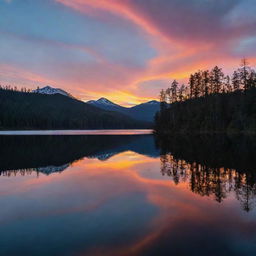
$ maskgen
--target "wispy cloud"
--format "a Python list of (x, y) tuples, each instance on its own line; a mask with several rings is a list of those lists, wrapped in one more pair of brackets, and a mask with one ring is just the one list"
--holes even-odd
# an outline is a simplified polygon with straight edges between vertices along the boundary
[[(0, 9), (3, 14), (0, 18), (0, 64), (35, 74), (62, 87), (78, 97), (85, 99), (94, 98), (106, 95), (112, 100), (128, 104), (158, 97), (158, 90), (160, 86), (167, 86), (170, 80), (176, 78), (184, 82), (190, 73), (200, 68), (209, 68), (214, 65), (225, 65), (227, 71), (237, 66), (241, 57), (250, 57), (253, 65), (256, 58), (256, 54), (253, 47), (256, 35), (255, 3), (251, 0), (229, 0), (223, 1), (201, 0), (175, 0), (171, 1), (163, 0), (121, 0), (79, 0), (13, 1), (9, 5), (3, 0)], [(16, 83), (14, 79), (10, 80), (9, 76), (2, 74), (1, 81)], [(21, 81), (22, 72), (17, 72), (16, 85)]]

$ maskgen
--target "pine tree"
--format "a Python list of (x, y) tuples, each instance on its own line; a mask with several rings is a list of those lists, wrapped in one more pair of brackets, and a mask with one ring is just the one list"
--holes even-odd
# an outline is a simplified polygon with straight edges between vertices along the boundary
[(256, 72), (254, 70), (250, 70), (250, 73), (248, 79), (248, 89), (251, 88), (256, 87)]
[(232, 83), (233, 89), (234, 91), (239, 90), (240, 90), (240, 77), (238, 72), (236, 71), (234, 71), (232, 77)]
[(177, 101), (177, 89), (179, 84), (178, 83), (176, 80), (174, 80), (171, 85), (172, 100), (172, 103)]
[(185, 93), (186, 87), (183, 83), (178, 90), (178, 99), (179, 101), (183, 101), (185, 98)]
[(201, 94), (202, 88), (201, 90), (202, 85), (201, 87), (202, 81), (201, 72), (199, 71), (198, 73), (197, 71), (194, 75), (195, 84), (194, 87), (194, 97), (196, 98), (200, 96), (201, 96)]
[(241, 61), (241, 66), (240, 64), (241, 68), (239, 70), (240, 82), (243, 86), (243, 87), (245, 90), (249, 89), (249, 81), (250, 71), (250, 67), (248, 65), (249, 63), (247, 59), (245, 58), (244, 57)]
[(227, 76), (224, 77), (223, 91), (225, 94), (225, 92), (229, 93), (232, 92), (232, 87), (230, 82), (230, 78), (228, 74)]
[(203, 70), (202, 76), (203, 92), (201, 93), (205, 96), (207, 96), (209, 93), (209, 89), (210, 75), (208, 70), (204, 71)]
[(216, 66), (212, 69), (211, 74), (213, 89), (213, 93), (219, 93), (221, 92), (222, 84), (223, 86), (224, 72), (223, 74), (222, 69), (217, 66)]
[(190, 95), (190, 98), (193, 98), (194, 96), (195, 81), (194, 75), (191, 74), (189, 80)]
[(167, 88), (165, 92), (165, 101), (169, 104), (173, 103), (172, 102), (172, 95), (171, 88)]

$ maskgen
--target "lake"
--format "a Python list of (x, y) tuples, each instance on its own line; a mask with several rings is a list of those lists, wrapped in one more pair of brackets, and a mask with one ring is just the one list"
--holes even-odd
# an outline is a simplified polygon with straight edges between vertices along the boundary
[(103, 130), (19, 130), (1, 131), (0, 129), (0, 135), (74, 135), (72, 136), (79, 135), (139, 135), (152, 134), (153, 131), (149, 129), (114, 129), (116, 130), (111, 129), (107, 130)]
[(153, 255), (197, 255), (209, 256), (256, 255), (256, 170), (255, 165), (256, 147), (255, 139), (244, 137), (226, 137), (222, 136), (166, 138), (158, 138), (151, 134), (131, 132), (117, 135), (105, 134), (83, 135), (79, 134), (75, 136), (59, 134), (59, 136), (39, 135), (24, 136), (20, 135), (0, 136), (0, 220), (1, 224), (0, 235), (0, 255), (71, 255), (108, 256)]

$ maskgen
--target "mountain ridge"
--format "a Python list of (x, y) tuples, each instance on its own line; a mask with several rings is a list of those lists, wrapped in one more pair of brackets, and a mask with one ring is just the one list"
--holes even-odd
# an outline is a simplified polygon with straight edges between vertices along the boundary
[[(146, 102), (130, 107), (125, 107), (115, 103), (111, 101), (104, 97), (102, 97), (97, 100), (90, 100), (84, 103), (93, 106), (106, 111), (111, 111), (123, 114), (127, 116), (136, 120), (148, 122), (153, 122), (154, 120), (155, 115), (160, 109), (160, 102), (153, 100)], [(46, 87), (36, 89), (36, 90), (31, 91), (34, 93), (52, 95), (60, 94), (75, 99), (72, 95), (65, 91), (59, 88), (54, 88), (50, 86), (44, 86)]]
[(158, 104), (160, 103), (156, 100), (152, 100), (147, 102), (145, 102), (129, 107), (125, 107), (116, 103), (115, 103), (112, 101), (111, 101), (104, 97), (102, 97), (96, 100), (90, 100), (85, 103), (92, 104), (102, 104), (118, 106), (126, 109), (131, 109), (137, 106), (145, 104)]
[(86, 103), (102, 109), (105, 110), (114, 111), (122, 113), (134, 118), (138, 120), (153, 122), (156, 112), (160, 110), (160, 102), (153, 100), (146, 102), (130, 107), (124, 107), (113, 102), (105, 98), (99, 98), (101, 99), (87, 101)]
[(4, 130), (27, 129), (122, 129), (145, 128), (151, 128), (153, 123), (137, 120), (122, 113), (104, 110), (91, 105), (77, 99), (65, 96), (59, 93), (52, 95), (37, 93), (22, 92), (10, 90), (0, 89), (0, 129)]
[(62, 94), (60, 95), (66, 96), (72, 98), (74, 98), (71, 94), (62, 89), (58, 88), (55, 88), (48, 85), (49, 86), (46, 86), (42, 88), (38, 88), (34, 90), (32, 90), (32, 93), (46, 94), (49, 95)]

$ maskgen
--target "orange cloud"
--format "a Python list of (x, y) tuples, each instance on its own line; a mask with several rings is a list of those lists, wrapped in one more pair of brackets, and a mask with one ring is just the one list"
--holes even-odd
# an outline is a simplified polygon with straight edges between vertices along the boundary
[[(149, 62), (147, 68), (131, 80), (128, 87), (129, 94), (136, 94), (142, 96), (142, 91), (140, 91), (139, 84), (148, 81), (166, 79), (178, 79), (184, 81), (188, 78), (189, 74), (199, 69), (209, 68), (215, 65), (221, 65), (224, 58), (227, 70), (234, 68), (238, 65), (240, 57), (234, 57), (224, 51), (226, 42), (235, 35), (240, 36), (237, 30), (232, 32), (232, 34), (219, 42), (207, 37), (208, 33), (207, 28), (202, 27), (202, 34), (205, 33), (205, 40), (200, 40), (197, 38), (200, 31), (196, 31), (195, 37), (188, 40), (183, 39), (171, 26), (180, 26), (184, 29), (181, 24), (181, 20), (177, 20), (177, 24), (160, 24), (164, 27), (160, 27), (159, 21), (161, 16), (158, 12), (155, 17), (150, 12), (150, 16), (145, 10), (151, 11), (150, 7), (144, 10), (137, 3), (127, 0), (123, 1), (111, 0), (92, 1), (88, 0), (55, 0), (80, 12), (99, 17), (101, 16), (101, 12), (104, 11), (130, 21), (139, 27), (149, 35), (148, 39), (153, 47), (157, 49), (158, 55)], [(191, 22), (197, 24), (199, 18), (192, 16), (195, 15), (193, 8), (191, 11)], [(226, 6), (223, 4), (223, 9), (233, 8), (233, 4), (229, 1)], [(213, 34), (217, 31), (224, 33), (224, 26), (219, 28), (214, 28)], [(214, 4), (208, 6), (204, 6), (205, 10), (212, 8), (214, 9)], [(128, 96), (122, 97), (122, 101), (117, 102), (127, 101)], [(166, 25), (170, 27), (170, 32), (165, 29)], [(143, 92), (147, 96), (143, 99), (149, 99), (147, 92)], [(187, 22), (189, 18), (185, 17), (183, 23)], [(150, 94), (150, 97), (158, 97)], [(169, 8), (167, 2), (165, 7)], [(184, 9), (181, 2), (180, 7)], [(223, 17), (216, 17), (217, 20)], [(221, 44), (223, 49), (219, 48)], [(163, 16), (167, 14), (163, 12)], [(208, 20), (206, 24), (210, 24)], [(139, 101), (131, 101), (135, 103)]]
[[(104, 44), (99, 44), (98, 48), (92, 44), (87, 45), (87, 41), (67, 39), (65, 28), (61, 28), (61, 37), (23, 33), (6, 32), (0, 31), (1, 35), (11, 41), (17, 40), (17, 46), (21, 41), (24, 48), (34, 47), (34, 53), (31, 49), (30, 54), (37, 53), (39, 48), (48, 58), (39, 59), (42, 55), (38, 57), (38, 68), (24, 60), (16, 62), (15, 57), (18, 51), (13, 48), (14, 54), (14, 60), (8, 62), (8, 72), (3, 71), (2, 82), (25, 86), (32, 88), (48, 84), (65, 89), (77, 97), (86, 101), (104, 96), (117, 103), (127, 106), (158, 98), (159, 80), (164, 81), (161, 85), (166, 88), (172, 79), (177, 79), (184, 83), (187, 79), (189, 74), (199, 69), (210, 68), (215, 65), (221, 65), (225, 62), (225, 70), (229, 72), (239, 65), (240, 53), (234, 52), (240, 38), (248, 34), (253, 35), (251, 26), (244, 27), (240, 23), (239, 27), (234, 21), (226, 26), (229, 20), (229, 10), (235, 7), (235, 1), (227, 0), (216, 9), (216, 5), (214, 1), (208, 4), (195, 5), (194, 1), (188, 3), (184, 0), (175, 0), (171, 1), (162, 0), (156, 1), (108, 0), (53, 0), (58, 3), (57, 8), (65, 6), (77, 12), (88, 17), (92, 20), (96, 20), (120, 31), (125, 31), (126, 26), (131, 26), (139, 35), (139, 40), (143, 39), (149, 48), (154, 50), (154, 54), (142, 56), (143, 65), (136, 65), (136, 60), (129, 61), (125, 58), (115, 62), (115, 57), (122, 55), (124, 49), (133, 54), (131, 58), (141, 53), (132, 48), (138, 44), (132, 44), (123, 48), (115, 50), (116, 44), (122, 44), (122, 42), (109, 41), (108, 50), (104, 53)], [(153, 84), (155, 80), (156, 88), (146, 87), (149, 83)], [(93, 38), (93, 40), (104, 40), (104, 38)], [(21, 47), (20, 52), (26, 55)], [(96, 35), (88, 33), (88, 37)], [(252, 53), (252, 59), (256, 58)], [(112, 58), (112, 54), (117, 56)], [(84, 30), (80, 28), (80, 32)], [(67, 56), (66, 60), (63, 56)]]

